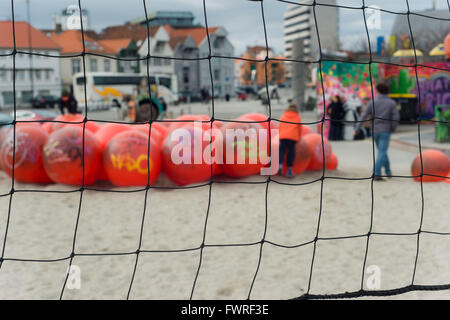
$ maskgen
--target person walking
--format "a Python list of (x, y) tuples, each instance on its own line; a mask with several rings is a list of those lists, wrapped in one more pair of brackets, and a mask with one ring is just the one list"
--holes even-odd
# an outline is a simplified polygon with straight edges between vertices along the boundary
[(345, 113), (342, 99), (337, 95), (332, 97), (332, 101), (327, 108), (327, 113), (330, 118), (330, 129), (329, 140), (335, 140), (335, 141), (343, 139), (343, 127), (342, 120), (344, 119)]
[(280, 119), (281, 121), (279, 125), (279, 136), (280, 142), (279, 147), (279, 174), (282, 174), (285, 154), (287, 158), (286, 160), (286, 164), (288, 168), (287, 175), (289, 177), (293, 177), (292, 167), (295, 160), (295, 145), (299, 140), (301, 136), (301, 124), (300, 126), (301, 119), (300, 114), (299, 116), (297, 105), (293, 103), (291, 103)]
[[(384, 180), (382, 177), (382, 168), (384, 168), (387, 178), (392, 176), (388, 155), (388, 151), (391, 134), (396, 130), (400, 117), (396, 102), (387, 96), (389, 90), (386, 84), (381, 83), (376, 86), (376, 90), (379, 95), (374, 99), (373, 106), (369, 103), (359, 118), (359, 121), (365, 120), (369, 116), (375, 117), (373, 124), (372, 133), (377, 149), (377, 156), (375, 161), (374, 176), (374, 180), (380, 181)], [(357, 122), (355, 129), (355, 135), (361, 128), (362, 122)]]

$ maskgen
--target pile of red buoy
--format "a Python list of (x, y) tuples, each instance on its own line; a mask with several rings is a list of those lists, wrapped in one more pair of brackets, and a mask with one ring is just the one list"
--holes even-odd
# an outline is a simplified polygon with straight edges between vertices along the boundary
[[(204, 115), (184, 115), (171, 121), (148, 124), (131, 124), (109, 123), (101, 125), (93, 121), (86, 121), (83, 115), (62, 115), (42, 125), (31, 123), (20, 123), (16, 125), (15, 131), (11, 128), (1, 130), (0, 166), (8, 175), (13, 176), (18, 181), (30, 183), (58, 183), (72, 185), (91, 185), (98, 181), (108, 181), (116, 186), (154, 186), (162, 171), (173, 182), (178, 185), (185, 185), (210, 181), (211, 177), (223, 174), (232, 178), (238, 178), (260, 174), (262, 169), (267, 168), (270, 162), (269, 151), (278, 152), (279, 141), (277, 133), (277, 125), (263, 114), (250, 113), (228, 122), (215, 121), (211, 124), (210, 119)], [(293, 173), (297, 175), (307, 170), (337, 169), (337, 159), (328, 140), (304, 127), (302, 131), (301, 139), (296, 143)]]

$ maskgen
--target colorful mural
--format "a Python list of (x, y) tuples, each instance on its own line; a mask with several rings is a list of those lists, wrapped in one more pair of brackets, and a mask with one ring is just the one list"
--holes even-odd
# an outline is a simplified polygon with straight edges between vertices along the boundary
[(417, 86), (416, 71), (414, 67), (403, 67), (392, 65), (384, 65), (383, 67), (386, 81), (390, 84), (391, 93), (406, 94), (415, 94), (418, 98), (420, 90), (420, 102), (417, 107), (417, 113), (420, 106), (424, 119), (430, 119), (434, 117), (434, 110), (436, 105), (450, 105), (450, 70), (450, 62), (429, 62), (417, 67), (417, 77), (419, 81), (419, 86)]
[[(372, 90), (370, 82), (370, 71), (372, 74), (373, 84), (375, 85), (381, 75), (378, 64), (373, 62), (371, 65), (328, 61), (322, 62), (323, 88), (322, 87), (320, 70), (318, 68), (317, 86), (319, 119), (321, 118), (325, 109), (331, 102), (331, 97), (337, 95), (341, 96), (346, 100), (358, 100), (362, 103), (363, 98), (372, 98)], [(324, 131), (325, 136), (328, 136), (328, 130), (329, 126), (326, 120)], [(323, 92), (325, 96), (325, 105), (323, 99)]]

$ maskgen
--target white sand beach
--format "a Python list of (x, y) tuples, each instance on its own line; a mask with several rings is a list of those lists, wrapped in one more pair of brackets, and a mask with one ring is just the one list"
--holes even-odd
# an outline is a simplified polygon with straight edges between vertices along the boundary
[[(16, 192), (12, 197), (10, 223), (4, 258), (21, 259), (54, 259), (67, 258), (71, 252), (80, 196), (80, 192), (64, 193)], [(138, 247), (146, 191), (125, 193), (84, 191), (75, 246), (76, 254), (107, 254), (135, 252)], [(151, 189), (148, 194), (141, 249), (152, 251), (180, 250), (199, 247), (202, 241), (210, 186), (203, 187), (172, 190)], [(247, 244), (261, 241), (264, 232), (266, 184), (232, 184), (214, 183), (211, 188), (211, 200), (205, 238), (205, 245)], [(284, 246), (293, 246), (311, 241), (315, 238), (319, 215), (321, 181), (305, 185), (284, 185), (271, 182), (267, 190), (267, 227), (266, 240)], [(204, 247), (203, 259), (193, 299), (246, 299), (258, 262), (260, 247), (258, 243), (250, 246), (230, 246)], [(165, 253), (141, 252), (130, 296), (131, 299), (189, 299), (201, 252), (198, 250)], [(368, 234), (371, 214), (371, 180), (352, 180), (324, 179), (319, 239)], [(261, 264), (250, 299), (284, 299), (300, 296), (307, 291), (313, 244), (286, 249), (266, 242), (263, 246)], [(318, 240), (310, 293), (323, 294), (360, 290), (367, 236), (347, 239)], [(421, 214), (421, 184), (408, 179), (394, 178), (386, 182), (374, 182), (373, 233), (414, 233), (419, 229)], [(81, 269), (81, 289), (65, 289), (63, 299), (125, 299), (132, 276), (136, 254), (122, 255), (76, 256), (72, 263)], [(53, 262), (4, 261), (0, 271), (0, 299), (58, 299), (62, 288), (69, 263), (69, 259)], [(416, 251), (417, 235), (371, 235), (366, 266), (377, 265), (381, 271), (380, 289), (391, 289), (411, 284)], [(429, 285), (450, 283), (450, 236), (421, 233), (415, 284)], [(372, 141), (332, 143), (339, 160), (338, 170), (326, 174), (337, 177), (355, 178), (370, 176), (372, 161)], [(449, 232), (448, 199), (450, 183), (424, 183), (424, 212), (422, 231)], [(389, 150), (394, 175), (407, 175), (415, 152), (403, 151), (394, 146)], [(413, 292), (389, 298), (419, 298), (450, 299), (450, 291), (434, 292)], [(0, 239), (3, 243), (9, 200), (8, 196), (0, 198)], [(275, 177), (278, 181), (295, 184), (317, 179), (321, 174), (308, 172), (291, 179)], [(16, 183), (15, 189), (70, 190), (68, 186), (56, 185), (42, 186)], [(0, 193), (9, 192), (12, 180), (2, 172), (0, 176)], [(264, 177), (252, 177), (242, 181), (263, 181)], [(158, 185), (170, 185), (162, 176)], [(101, 184), (100, 188), (117, 189)]]

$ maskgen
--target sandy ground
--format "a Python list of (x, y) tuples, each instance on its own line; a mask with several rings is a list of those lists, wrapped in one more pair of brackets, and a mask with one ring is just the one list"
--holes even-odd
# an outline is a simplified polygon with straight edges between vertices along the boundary
[[(266, 240), (288, 248), (267, 243), (263, 245), (261, 265), (251, 295), (252, 299), (284, 299), (299, 296), (307, 291), (313, 245), (291, 247), (314, 240), (320, 209), (321, 181), (305, 185), (293, 185), (317, 179), (321, 174), (308, 172), (292, 179), (274, 177), (278, 181), (292, 185), (273, 183), (268, 184), (213, 184), (205, 241), (207, 245), (251, 244), (261, 240), (264, 234), (265, 212), (267, 199), (267, 227)], [(199, 261), (200, 250), (164, 253), (156, 251), (197, 249), (202, 242), (205, 219), (208, 207), (209, 186), (172, 190), (151, 189), (148, 194), (141, 249), (151, 251), (140, 254), (130, 299), (189, 299)], [(5, 258), (20, 259), (54, 259), (67, 258), (71, 252), (80, 196), (80, 192), (60, 193), (17, 192), (12, 196), (10, 226), (5, 249)], [(110, 254), (135, 252), (138, 247), (145, 195), (144, 191), (124, 193), (85, 191), (83, 197), (75, 247), (76, 254)], [(206, 247), (203, 252), (203, 260), (194, 294), (195, 299), (246, 299), (258, 263), (260, 244), (245, 246), (220, 246)], [(323, 201), (319, 238), (331, 238), (367, 234), (371, 222), (371, 180), (353, 180), (325, 179), (323, 186)], [(318, 241), (311, 285), (311, 293), (332, 293), (360, 290), (367, 237)], [(394, 178), (373, 184), (373, 232), (388, 233), (414, 233), (419, 229), (421, 214), (421, 185), (408, 179)], [(136, 254), (118, 255), (76, 256), (72, 262), (81, 269), (81, 289), (65, 290), (63, 299), (126, 299), (136, 258)], [(69, 260), (52, 262), (5, 261), (0, 270), (0, 299), (59, 299)], [(411, 284), (417, 241), (416, 235), (372, 235), (369, 244), (367, 266), (376, 265), (381, 269), (381, 289), (391, 289)], [(450, 236), (421, 234), (419, 254), (415, 284), (450, 284)], [(332, 143), (339, 160), (339, 169), (326, 175), (350, 178), (366, 177), (370, 175), (372, 163), (372, 146), (370, 141)], [(450, 233), (450, 219), (448, 215), (448, 199), (450, 185), (445, 183), (424, 184), (424, 205), (423, 230)], [(415, 152), (402, 150), (393, 147), (390, 151), (393, 172), (397, 175), (408, 175)], [(450, 291), (435, 292), (414, 292), (390, 298), (450, 299)], [(0, 198), (0, 244), (3, 243), (9, 200), (8, 196)], [(16, 183), (16, 190), (70, 190), (67, 186), (55, 185), (41, 186)], [(9, 192), (11, 179), (0, 172), (0, 194)], [(264, 181), (264, 177), (253, 177), (243, 181)], [(168, 185), (162, 176), (159, 183)], [(107, 190), (120, 190), (102, 185)]]

